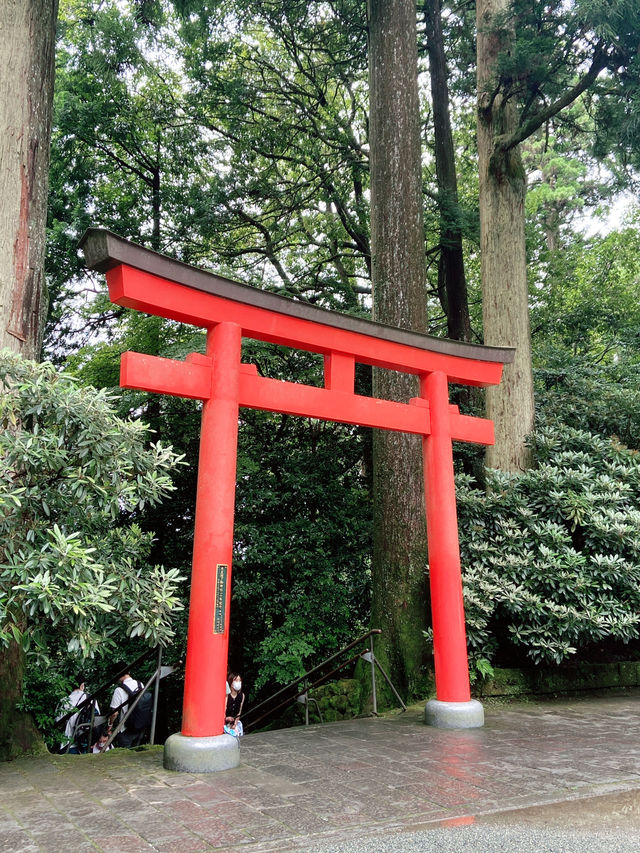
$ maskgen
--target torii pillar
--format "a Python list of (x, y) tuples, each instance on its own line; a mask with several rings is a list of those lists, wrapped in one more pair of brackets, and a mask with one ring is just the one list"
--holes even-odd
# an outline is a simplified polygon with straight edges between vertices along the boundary
[[(182, 362), (129, 352), (122, 355), (121, 386), (203, 400), (182, 728), (165, 742), (165, 768), (193, 772), (211, 772), (236, 766), (240, 760), (237, 739), (223, 733), (230, 607), (238, 417), (240, 406), (422, 435), (436, 686), (437, 698), (426, 703), (425, 722), (445, 728), (468, 728), (484, 725), (483, 706), (470, 696), (451, 440), (494, 443), (493, 422), (460, 414), (449, 402), (449, 382), (481, 386), (499, 383), (503, 364), (513, 360), (513, 349), (480, 346), (435, 338), (316, 308), (195, 269), (130, 243), (106, 231), (90, 228), (81, 243), (89, 267), (106, 272), (111, 300), (118, 304), (207, 329), (206, 355), (194, 353)], [(259, 377), (255, 366), (241, 363), (242, 337), (263, 340), (324, 355), (324, 388)], [(420, 396), (402, 404), (355, 394), (355, 362), (410, 373), (420, 378)]]

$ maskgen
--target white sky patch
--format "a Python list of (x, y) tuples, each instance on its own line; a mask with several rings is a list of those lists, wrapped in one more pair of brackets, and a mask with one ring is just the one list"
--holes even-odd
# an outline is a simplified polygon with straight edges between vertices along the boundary
[(591, 210), (580, 216), (576, 217), (575, 224), (576, 229), (582, 231), (586, 237), (603, 236), (622, 227), (627, 216), (637, 204), (637, 196), (630, 191), (625, 191), (617, 196), (605, 211)]

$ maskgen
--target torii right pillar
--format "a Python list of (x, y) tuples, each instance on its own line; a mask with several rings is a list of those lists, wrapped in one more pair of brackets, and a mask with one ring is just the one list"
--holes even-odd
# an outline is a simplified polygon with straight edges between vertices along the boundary
[(423, 451), (429, 568), (436, 690), (436, 698), (428, 701), (425, 708), (425, 722), (433, 726), (456, 729), (481, 727), (485, 722), (482, 703), (471, 699), (469, 678), (458, 531), (447, 375), (440, 371), (436, 371), (421, 378), (421, 398), (428, 400), (430, 415), (430, 434), (423, 436)]

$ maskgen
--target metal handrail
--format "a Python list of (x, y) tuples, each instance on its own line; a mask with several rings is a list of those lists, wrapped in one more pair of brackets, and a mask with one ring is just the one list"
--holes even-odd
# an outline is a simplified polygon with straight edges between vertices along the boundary
[[(128, 709), (118, 722), (109, 735), (107, 741), (100, 749), (100, 753), (105, 752), (111, 745), (117, 736), (122, 730), (125, 724), (148, 689), (159, 681), (161, 673), (161, 663), (159, 663), (154, 673), (132, 701), (130, 697), (115, 709), (111, 709), (113, 714), (119, 712), (123, 707), (128, 705)], [(150, 741), (153, 745), (155, 730), (155, 714), (158, 706), (154, 703)]]
[[(373, 636), (382, 633), (381, 629), (372, 629), (324, 660), (319, 664), (289, 683), (269, 697), (250, 709), (243, 717), (243, 724), (246, 729), (254, 727), (266, 717), (274, 713), (283, 707), (294, 702), (309, 689), (320, 685), (335, 675), (362, 655), (359, 653), (351, 657), (329, 672), (321, 676), (309, 685), (308, 680), (311, 676), (315, 675), (327, 665), (355, 647), (371, 638), (371, 645)], [(293, 688), (298, 688), (307, 681), (307, 686), (293, 694), (288, 696), (274, 706), (270, 704)], [(268, 705), (269, 708), (255, 719), (247, 723), (247, 717), (251, 718), (261, 709)]]
[[(362, 654), (358, 653), (350, 658), (328, 673), (322, 676), (295, 694), (288, 696), (275, 706), (271, 707), (256, 719), (247, 724), (243, 721), (243, 725), (249, 728), (253, 728), (262, 720), (284, 707), (296, 701), (311, 689), (319, 686), (327, 681), (343, 669), (360, 658)], [(289, 683), (288, 687), (299, 686), (301, 680)], [(261, 707), (269, 701), (268, 699), (256, 706), (256, 708)], [(279, 694), (275, 694), (269, 699), (272, 699)], [(250, 710), (255, 711), (255, 709)]]
[(150, 648), (141, 654), (132, 664), (128, 664), (125, 668), (116, 673), (91, 693), (87, 693), (87, 698), (81, 702), (58, 720), (56, 725), (61, 726), (67, 722), (69, 718), (83, 709), (95, 700), (106, 690), (110, 687), (123, 675), (129, 671), (134, 671), (137, 666), (156, 652), (156, 648)]
[[(89, 735), (92, 731), (94, 726), (95, 710), (95, 703), (98, 697), (114, 684), (118, 682), (118, 679), (129, 671), (135, 671), (136, 667), (155, 653), (157, 653), (157, 664), (154, 673), (127, 710), (126, 715), (121, 719), (109, 738), (105, 748), (111, 745), (112, 741), (121, 729), (142, 696), (151, 686), (158, 683), (162, 677), (162, 646), (145, 650), (132, 664), (128, 664), (102, 684), (84, 700), (57, 721), (57, 725), (61, 726), (72, 716), (91, 704), (93, 709), (89, 729)], [(152, 745), (154, 743), (157, 714), (158, 696), (159, 689), (155, 689), (154, 696), (152, 718), (149, 740)], [(99, 716), (100, 720), (107, 720), (111, 713), (118, 712), (132, 700), (128, 699), (122, 705), (114, 709), (109, 709), (108, 714)], [(71, 746), (71, 741), (67, 746)]]

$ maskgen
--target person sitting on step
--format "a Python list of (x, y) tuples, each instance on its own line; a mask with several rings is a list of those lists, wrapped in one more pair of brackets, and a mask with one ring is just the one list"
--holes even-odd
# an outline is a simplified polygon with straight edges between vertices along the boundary
[(229, 673), (227, 681), (229, 687), (229, 691), (226, 698), (225, 731), (238, 737), (243, 736), (243, 727), (240, 717), (242, 712), (245, 696), (242, 690), (242, 679), (240, 674), (234, 673)]

